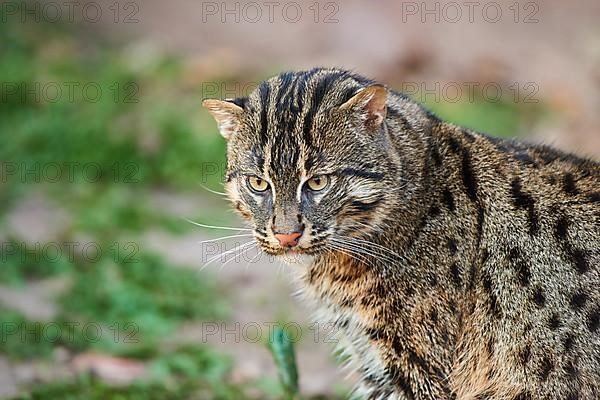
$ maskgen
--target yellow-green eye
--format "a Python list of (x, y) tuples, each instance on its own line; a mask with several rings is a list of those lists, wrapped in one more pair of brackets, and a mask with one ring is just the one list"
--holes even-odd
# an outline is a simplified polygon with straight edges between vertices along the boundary
[(262, 192), (266, 191), (269, 187), (269, 185), (267, 181), (263, 179), (256, 176), (251, 176), (249, 177), (248, 178), (248, 183), (251, 189), (252, 189), (257, 192)]
[(306, 182), (308, 188), (313, 191), (319, 191), (326, 187), (329, 181), (329, 177), (326, 175), (322, 175), (320, 176), (316, 176), (310, 179)]

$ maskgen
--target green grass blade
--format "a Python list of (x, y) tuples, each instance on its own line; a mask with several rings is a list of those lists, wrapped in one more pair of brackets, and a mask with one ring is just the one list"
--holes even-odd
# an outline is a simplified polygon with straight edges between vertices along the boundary
[(294, 399), (298, 398), (299, 389), (298, 382), (298, 373), (296, 363), (294, 345), (287, 334), (284, 329), (278, 327), (273, 332), (269, 339), (268, 345), (278, 370), (279, 378), (287, 399)]

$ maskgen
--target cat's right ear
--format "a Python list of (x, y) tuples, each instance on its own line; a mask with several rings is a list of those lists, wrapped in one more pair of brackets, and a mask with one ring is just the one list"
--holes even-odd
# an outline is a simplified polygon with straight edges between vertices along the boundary
[(238, 101), (234, 101), (211, 99), (207, 99), (202, 102), (203, 107), (207, 109), (215, 119), (218, 125), (219, 130), (221, 134), (226, 140), (230, 138), (235, 131), (238, 130), (244, 109), (238, 105)]
[(360, 119), (369, 128), (373, 130), (379, 129), (386, 117), (386, 103), (388, 95), (387, 89), (383, 85), (377, 84), (373, 84), (359, 91), (352, 97), (339, 107), (340, 110), (347, 110)]

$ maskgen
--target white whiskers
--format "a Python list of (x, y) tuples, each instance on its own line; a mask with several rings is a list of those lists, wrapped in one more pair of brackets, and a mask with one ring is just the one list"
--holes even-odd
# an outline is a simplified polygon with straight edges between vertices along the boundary
[(234, 230), (237, 231), (251, 231), (253, 230), (249, 228), (237, 227), (230, 227), (216, 226), (203, 224), (196, 222), (190, 220), (186, 218), (183, 219), (194, 225), (205, 228), (212, 229)]
[[(209, 264), (218, 259), (222, 257), (225, 257), (230, 254), (234, 252), (242, 250), (246, 250), (251, 246), (255, 245), (255, 241), (254, 240), (250, 240), (250, 241), (237, 245), (233, 248), (231, 249), (216, 255), (209, 258), (206, 262), (200, 269), (200, 271), (204, 270)], [(237, 255), (236, 254), (233, 258), (237, 257)], [(228, 260), (229, 261), (232, 259)]]
[(207, 191), (214, 194), (222, 196), (227, 196), (227, 193), (221, 192), (216, 191), (211, 189), (207, 187), (201, 183), (198, 185)]
[(256, 255), (251, 259), (250, 260), (245, 266), (245, 270), (247, 271), (250, 264), (252, 264), (255, 259), (262, 254), (262, 250), (261, 252), (260, 248), (256, 247), (258, 251)]
[(254, 235), (250, 233), (246, 233), (248, 234), (241, 234), (226, 236), (213, 239), (205, 240), (203, 241), (199, 241), (198, 244), (208, 243), (209, 242), (213, 242), (221, 240), (239, 237), (251, 237)]
[(242, 250), (240, 254), (237, 254), (233, 257), (226, 261), (221, 265), (219, 270), (222, 271), (226, 265), (232, 261), (233, 260), (237, 259), (238, 257), (242, 258), (248, 251), (254, 249), (252, 248), (256, 248), (256, 244), (252, 242), (252, 246), (247, 246)]
[(386, 264), (396, 265), (400, 263), (402, 259), (401, 256), (383, 246), (366, 240), (355, 238), (346, 237), (340, 238), (333, 237), (329, 239), (330, 247), (347, 255), (351, 256), (361, 262), (372, 265), (373, 260), (383, 262)]
[(399, 259), (403, 259), (403, 257), (397, 253), (391, 250), (386, 247), (376, 243), (359, 238), (353, 237), (348, 237), (344, 239), (346, 239), (350, 240), (352, 242), (363, 245), (372, 247), (373, 248), (378, 249), (382, 251), (386, 254), (388, 253)]
[(342, 246), (336, 244), (332, 244), (330, 243), (328, 247), (330, 247), (329, 251), (331, 252), (331, 249), (346, 255), (349, 257), (358, 261), (365, 264), (372, 265), (372, 263), (369, 259), (362, 255), (354, 251)]

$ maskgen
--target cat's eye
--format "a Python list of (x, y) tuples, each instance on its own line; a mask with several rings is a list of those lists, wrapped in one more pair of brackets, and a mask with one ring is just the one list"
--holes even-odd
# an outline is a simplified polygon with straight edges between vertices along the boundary
[(307, 187), (311, 190), (314, 191), (319, 191), (325, 188), (329, 182), (329, 177), (326, 175), (319, 175), (321, 176), (316, 176), (310, 179), (306, 182)]
[(269, 187), (269, 185), (267, 181), (263, 179), (256, 176), (251, 176), (249, 177), (248, 178), (248, 184), (252, 190), (256, 191), (257, 192), (262, 192), (266, 191)]

